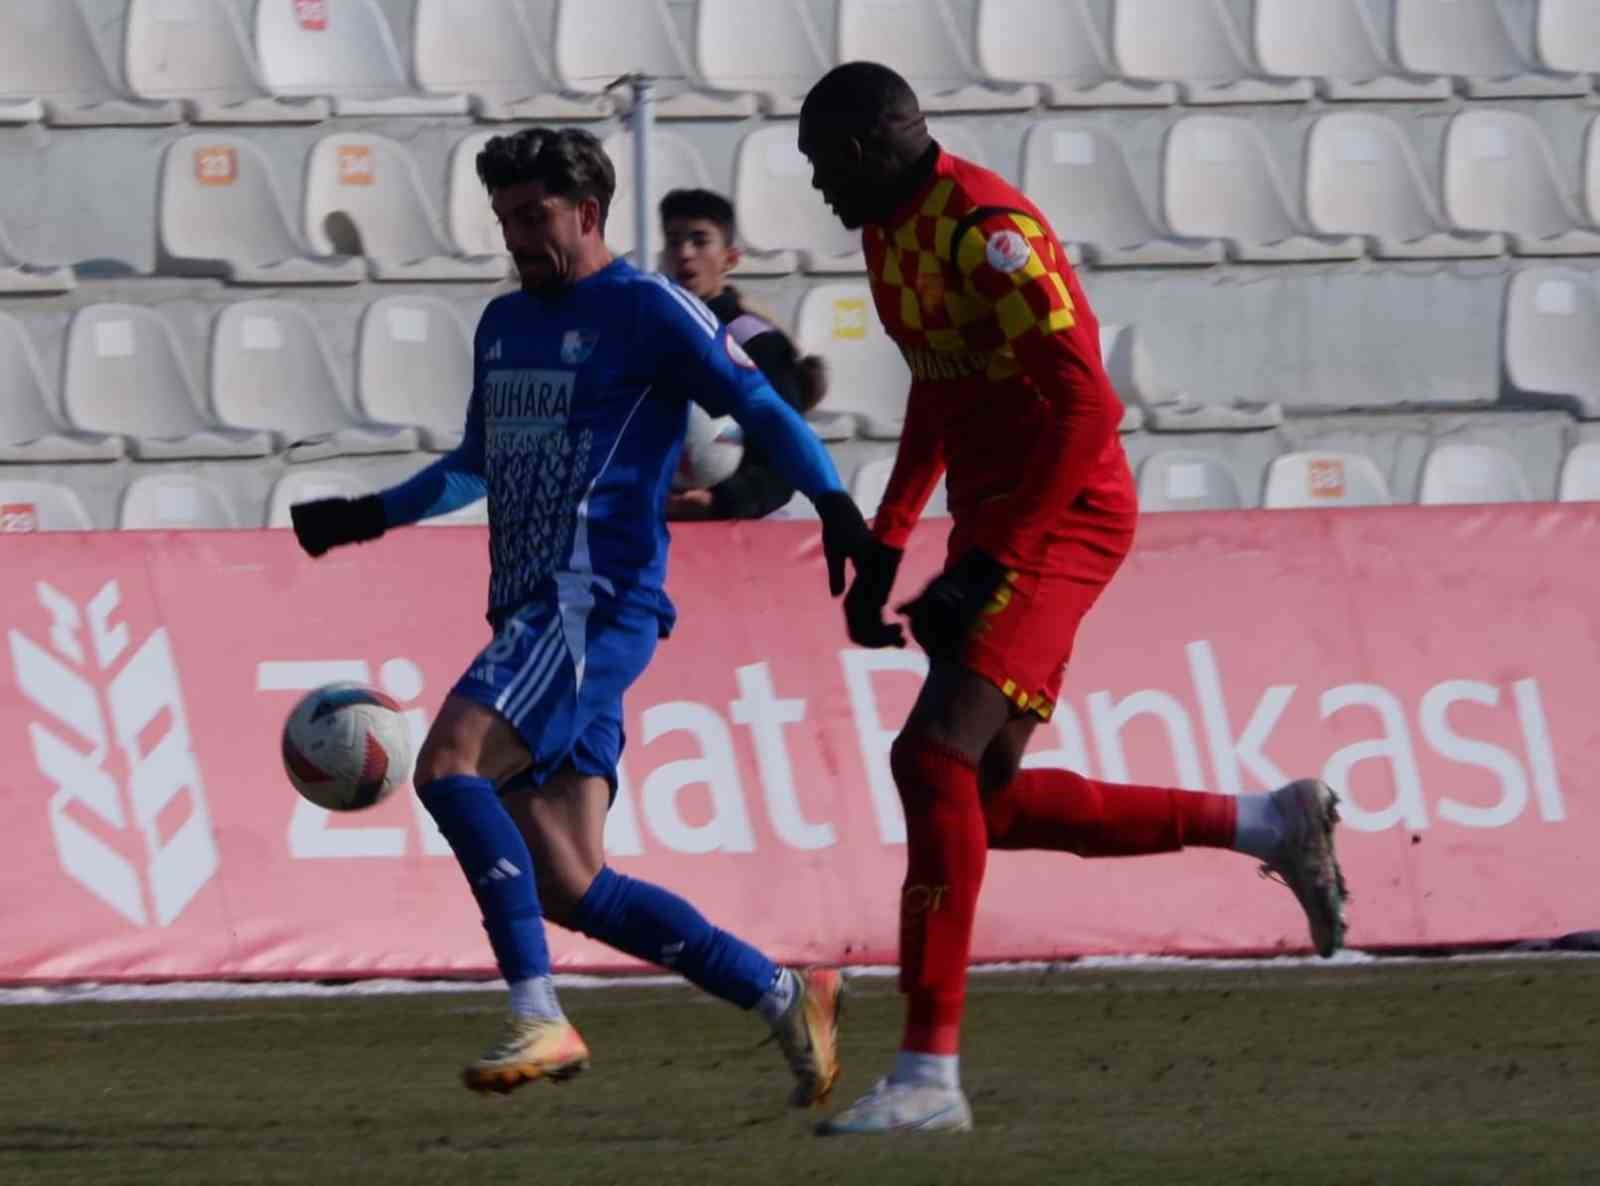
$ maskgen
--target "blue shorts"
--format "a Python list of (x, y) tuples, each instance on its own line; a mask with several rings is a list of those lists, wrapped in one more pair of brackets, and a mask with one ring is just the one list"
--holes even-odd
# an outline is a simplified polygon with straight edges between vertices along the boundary
[(531, 767), (501, 788), (541, 786), (567, 762), (581, 774), (605, 778), (615, 793), (618, 764), (624, 743), (622, 696), (650, 662), (658, 639), (659, 623), (656, 613), (619, 603), (563, 609), (551, 601), (528, 604), (504, 620), (496, 635), (454, 687), (453, 692), (493, 709), (515, 728), (532, 756)]

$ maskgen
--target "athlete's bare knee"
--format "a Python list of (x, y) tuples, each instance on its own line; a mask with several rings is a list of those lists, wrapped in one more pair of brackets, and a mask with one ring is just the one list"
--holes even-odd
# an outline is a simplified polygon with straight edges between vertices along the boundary
[(542, 869), (538, 871), (537, 884), (542, 914), (550, 921), (572, 930), (582, 902), (599, 869), (589, 871), (570, 866), (557, 869)]
[(440, 778), (452, 776), (475, 776), (479, 774), (477, 748), (462, 744), (461, 739), (447, 734), (442, 736), (436, 731), (429, 734), (417, 758), (413, 778), (414, 785), (420, 788)]

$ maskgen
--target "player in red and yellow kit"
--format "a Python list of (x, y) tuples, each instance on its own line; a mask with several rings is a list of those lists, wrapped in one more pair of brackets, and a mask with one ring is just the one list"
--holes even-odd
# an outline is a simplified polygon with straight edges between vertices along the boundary
[(900, 449), (874, 528), (876, 542), (845, 599), (848, 634), (860, 646), (904, 645), (903, 628), (883, 617), (903, 547), (940, 475), (946, 474), (953, 525), (945, 568), (918, 596), (898, 608), (931, 661), (927, 680), (890, 756), (906, 819), (908, 867), (900, 904), (901, 987), (908, 1001), (906, 1030), (895, 1068), (872, 1092), (822, 1126), (823, 1133), (970, 1128), (971, 1112), (960, 1088), (957, 1055), (972, 925), (988, 849), (1047, 849), (1093, 856), (1142, 855), (1197, 845), (1244, 851), (1289, 885), (1307, 914), (1314, 946), (1326, 957), (1342, 946), (1344, 888), (1333, 846), (1337, 796), (1320, 780), (1304, 779), (1267, 794), (1235, 796), (1100, 783), (1066, 770), (1020, 769), (1030, 734), (1054, 709), (1079, 624), (1126, 558), (1136, 533), (1137, 497), (1117, 430), (1123, 409), (1101, 365), (1095, 317), (1047, 219), (1026, 197), (994, 173), (944, 152), (931, 140), (911, 87), (881, 64), (858, 62), (837, 67), (813, 87), (802, 108), (798, 140), (813, 169), (813, 183), (846, 226), (861, 228), (876, 311), (913, 373)]

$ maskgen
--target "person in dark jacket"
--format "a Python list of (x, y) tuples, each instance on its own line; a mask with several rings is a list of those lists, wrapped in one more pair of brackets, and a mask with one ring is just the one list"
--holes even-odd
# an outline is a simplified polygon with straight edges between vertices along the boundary
[[(735, 211), (724, 196), (705, 189), (678, 189), (666, 194), (659, 206), (665, 244), (659, 270), (705, 302), (762, 371), (773, 388), (798, 411), (805, 414), (820, 403), (826, 388), (825, 368), (820, 356), (801, 356), (789, 336), (764, 315), (751, 310), (726, 278), (739, 261), (739, 249), (735, 243)], [(761, 518), (786, 504), (795, 492), (757, 447), (747, 441), (741, 464), (729, 478), (707, 489), (682, 491), (669, 496), (666, 509), (669, 520)]]

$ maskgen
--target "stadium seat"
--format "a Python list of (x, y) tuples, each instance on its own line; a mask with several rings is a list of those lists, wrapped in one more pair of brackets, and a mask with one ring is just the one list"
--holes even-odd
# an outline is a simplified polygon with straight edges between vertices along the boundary
[(802, 299), (796, 315), (796, 339), (802, 353), (820, 354), (828, 362), (830, 379), (825, 408), (831, 414), (849, 414), (856, 422), (860, 434), (870, 439), (897, 440), (903, 423), (911, 375), (897, 346), (888, 338), (874, 309), (869, 289), (864, 284), (833, 282), (813, 286)]
[(435, 93), (468, 95), (473, 114), (484, 122), (585, 120), (607, 118), (613, 111), (612, 101), (604, 95), (562, 95), (547, 54), (552, 30), (548, 5), (530, 5), (524, 0), (416, 0), (412, 39), (415, 77), (424, 90)]
[(365, 255), (370, 278), (380, 281), (499, 281), (507, 274), (508, 258), (502, 254), (487, 256), (458, 256), (444, 235), (409, 151), (399, 142), (379, 135), (339, 133), (322, 138), (313, 148), (307, 162), (305, 186), (306, 235), (314, 250), (322, 254)]
[(976, 60), (981, 76), (991, 83), (1010, 85), (1025, 82), (1037, 84), (1045, 104), (1054, 108), (1164, 106), (1177, 102), (1177, 87), (1173, 83), (1122, 79), (1083, 0), (979, 0), (976, 22)]
[(1100, 324), (1100, 350), (1105, 371), (1125, 405), (1125, 414), (1119, 430), (1127, 433), (1143, 427), (1162, 432), (1241, 431), (1278, 427), (1285, 421), (1282, 406), (1277, 403), (1251, 403), (1217, 400), (1198, 400), (1186, 392), (1172, 388), (1157, 375), (1137, 326)]
[(796, 145), (794, 125), (776, 125), (757, 129), (744, 136), (737, 151), (733, 194), (741, 237), (748, 247), (747, 258), (753, 268), (792, 271), (798, 265), (813, 273), (844, 273), (865, 271), (859, 231), (847, 230), (811, 185), (811, 167)]
[(277, 96), (329, 97), (335, 116), (405, 116), (467, 114), (469, 107), (466, 95), (431, 96), (417, 91), (406, 76), (389, 25), (375, 0), (258, 0), (255, 9), (254, 38), (263, 80), (269, 91)]
[(1525, 502), (1531, 498), (1527, 483), (1514, 456), (1502, 449), (1484, 445), (1445, 443), (1431, 449), (1423, 464), (1418, 500), (1419, 504), (1428, 505)]
[(1357, 454), (1317, 451), (1291, 453), (1279, 456), (1269, 465), (1264, 482), (1262, 506), (1275, 509), (1327, 507), (1382, 506), (1392, 504), (1393, 500), (1381, 472), (1369, 458)]
[(1450, 75), (1468, 98), (1530, 98), (1587, 94), (1591, 86), (1586, 76), (1544, 71), (1519, 49), (1497, 0), (1394, 0), (1394, 40), (1397, 58), (1403, 68), (1417, 73)]
[(168, 460), (262, 456), (273, 451), (269, 434), (231, 429), (203, 410), (181, 350), (168, 324), (149, 306), (105, 303), (80, 308), (69, 324), (63, 373), (64, 410), (68, 423), (78, 430), (126, 436), (130, 455), (141, 460)]
[[(981, 138), (969, 124), (951, 118), (937, 119), (927, 120), (928, 133), (948, 153), (986, 168), (994, 168), (989, 163), (989, 154)], [(979, 125), (986, 125), (987, 121), (979, 119)]]
[(1445, 211), (1458, 226), (1505, 233), (1513, 254), (1528, 256), (1600, 255), (1600, 230), (1585, 225), (1569, 197), (1571, 185), (1562, 177), (1550, 145), (1537, 121), (1525, 114), (1501, 110), (1484, 110), (1459, 113), (1449, 121), (1444, 150), (1443, 189)]
[(35, 112), (51, 125), (62, 127), (177, 124), (184, 118), (178, 103), (141, 100), (130, 95), (107, 57), (80, 0), (7, 0), (0, 4), (0, 104), (14, 108), (6, 122), (20, 122), (19, 115)]
[(365, 278), (363, 261), (315, 255), (293, 225), (274, 182), (268, 158), (252, 141), (218, 132), (185, 136), (169, 145), (162, 159), (157, 205), (159, 270), (170, 274), (220, 276), (233, 283), (262, 285), (353, 284)]
[[(655, 270), (661, 247), (658, 207), (660, 200), (668, 191), (679, 188), (714, 188), (709, 169), (699, 152), (691, 142), (670, 132), (656, 132), (652, 138), (650, 214), (651, 239), (645, 264), (645, 270)], [(606, 242), (613, 252), (619, 255), (631, 254), (635, 246), (635, 232), (633, 146), (631, 132), (620, 131), (607, 138), (603, 145), (615, 168), (616, 184), (606, 228)]]
[(80, 498), (69, 486), (49, 482), (0, 479), (0, 534), (94, 530), (94, 525)]
[(123, 493), (118, 516), (118, 527), (127, 530), (167, 530), (234, 529), (243, 525), (229, 497), (220, 486), (194, 475), (183, 473), (161, 473), (139, 477), (132, 481)]
[(1223, 244), (1213, 239), (1180, 239), (1169, 234), (1151, 213), (1114, 134), (1098, 124), (1086, 121), (1055, 120), (1041, 122), (1030, 128), (1024, 138), (1021, 186), (1047, 217), (1063, 243), (1081, 244), (1085, 257), (1096, 267), (1137, 267), (1207, 265), (1223, 261)]
[(1596, 116), (1589, 124), (1585, 145), (1583, 166), (1584, 174), (1583, 185), (1585, 211), (1591, 222), (1600, 224), (1600, 116)]
[(1406, 75), (1387, 57), (1363, 0), (1255, 0), (1255, 51), (1262, 68), (1272, 74), (1310, 76), (1322, 97), (1330, 101), (1376, 101), (1445, 100), (1453, 96), (1450, 78)]
[(418, 295), (381, 298), (368, 306), (362, 318), (357, 348), (357, 403), (361, 412), (374, 421), (418, 427), (424, 448), (445, 453), (460, 444), (473, 374), (472, 342), (452, 306), (437, 297)]
[(1357, 235), (1331, 236), (1313, 233), (1295, 208), (1262, 130), (1256, 123), (1242, 118), (1206, 115), (1184, 118), (1170, 128), (1165, 142), (1163, 171), (1164, 205), (1169, 223), (1180, 235), (1227, 239), (1229, 256), (1244, 263), (1347, 260), (1360, 258), (1364, 245)]
[(1591, 0), (1540, 0), (1536, 25), (1536, 43), (1539, 61), (1550, 71), (1600, 75), (1600, 7)]
[(23, 262), (10, 241), (3, 223), (0, 223), (0, 296), (29, 293), (51, 293), (71, 291), (77, 286), (72, 268), (63, 266), (41, 265)]
[(1139, 509), (1150, 512), (1239, 509), (1248, 505), (1232, 472), (1214, 456), (1191, 450), (1166, 450), (1151, 454), (1139, 467), (1137, 481)]
[(601, 95), (618, 77), (639, 72), (657, 79), (656, 114), (663, 118), (740, 118), (757, 112), (755, 95), (695, 89), (696, 75), (665, 0), (555, 0), (554, 67), (563, 89), (580, 95)]
[(483, 132), (468, 135), (457, 143), (451, 153), (447, 191), (447, 221), (451, 240), (459, 252), (466, 255), (507, 255), (504, 239), (487, 192), (476, 171), (477, 157), (489, 140), (501, 132)]
[(0, 462), (34, 464), (73, 461), (115, 460), (124, 454), (121, 437), (75, 432), (62, 422), (55, 410), (55, 401), (31, 343), (22, 325), (10, 316), (0, 312), (0, 394)]
[(1575, 445), (1566, 456), (1560, 472), (1558, 484), (1558, 499), (1563, 502), (1586, 501), (1600, 501), (1600, 441), (1587, 441)]
[(970, 40), (967, 30), (959, 27), (945, 0), (836, 0), (838, 61), (871, 60), (893, 67), (912, 84), (925, 111), (991, 111), (1032, 108), (1038, 101), (1038, 89), (1030, 84), (1007, 84), (1003, 89), (984, 85), (983, 76), (966, 49)]
[(321, 98), (289, 99), (270, 95), (262, 81), (247, 32), (234, 5), (206, 0), (130, 0), (126, 15), (125, 68), (130, 90), (142, 98), (179, 101), (189, 123), (261, 124), (318, 122), (328, 116), (328, 104)]
[(1540, 407), (1557, 407), (1586, 419), (1600, 419), (1600, 296), (1589, 274), (1561, 269), (1529, 269), (1513, 275), (1508, 285), (1502, 350), (1506, 382), (1505, 401)]
[(274, 529), (288, 528), (292, 526), (290, 508), (297, 503), (336, 497), (360, 497), (372, 492), (371, 484), (363, 482), (354, 476), (340, 471), (320, 468), (291, 469), (275, 482), (269, 495), (265, 526)]
[(829, 68), (831, 61), (803, 0), (697, 0), (694, 18), (694, 60), (706, 85), (719, 90), (754, 94), (764, 114), (780, 116), (797, 115), (806, 91)]
[(1309, 78), (1267, 78), (1250, 57), (1244, 41), (1221, 0), (1113, 0), (1113, 43), (1115, 56), (1126, 76), (1177, 82), (1184, 102), (1193, 105), (1302, 102), (1313, 98), (1314, 88)]
[(225, 307), (213, 321), (210, 349), (210, 387), (212, 403), (220, 419), (231, 426), (270, 433), (292, 462), (315, 461), (331, 456), (410, 452), (418, 446), (414, 428), (378, 423), (354, 413), (333, 359), (311, 312), (294, 303), (271, 299), (242, 302)]
[(1450, 226), (1444, 219), (1411, 140), (1399, 124), (1379, 115), (1342, 111), (1321, 118), (1311, 127), (1306, 144), (1306, 209), (1311, 227), (1323, 234), (1356, 234), (1366, 236), (1371, 254), (1380, 259), (1459, 258), (1497, 256), (1506, 250), (1505, 238), (1498, 233), (1464, 232)]

